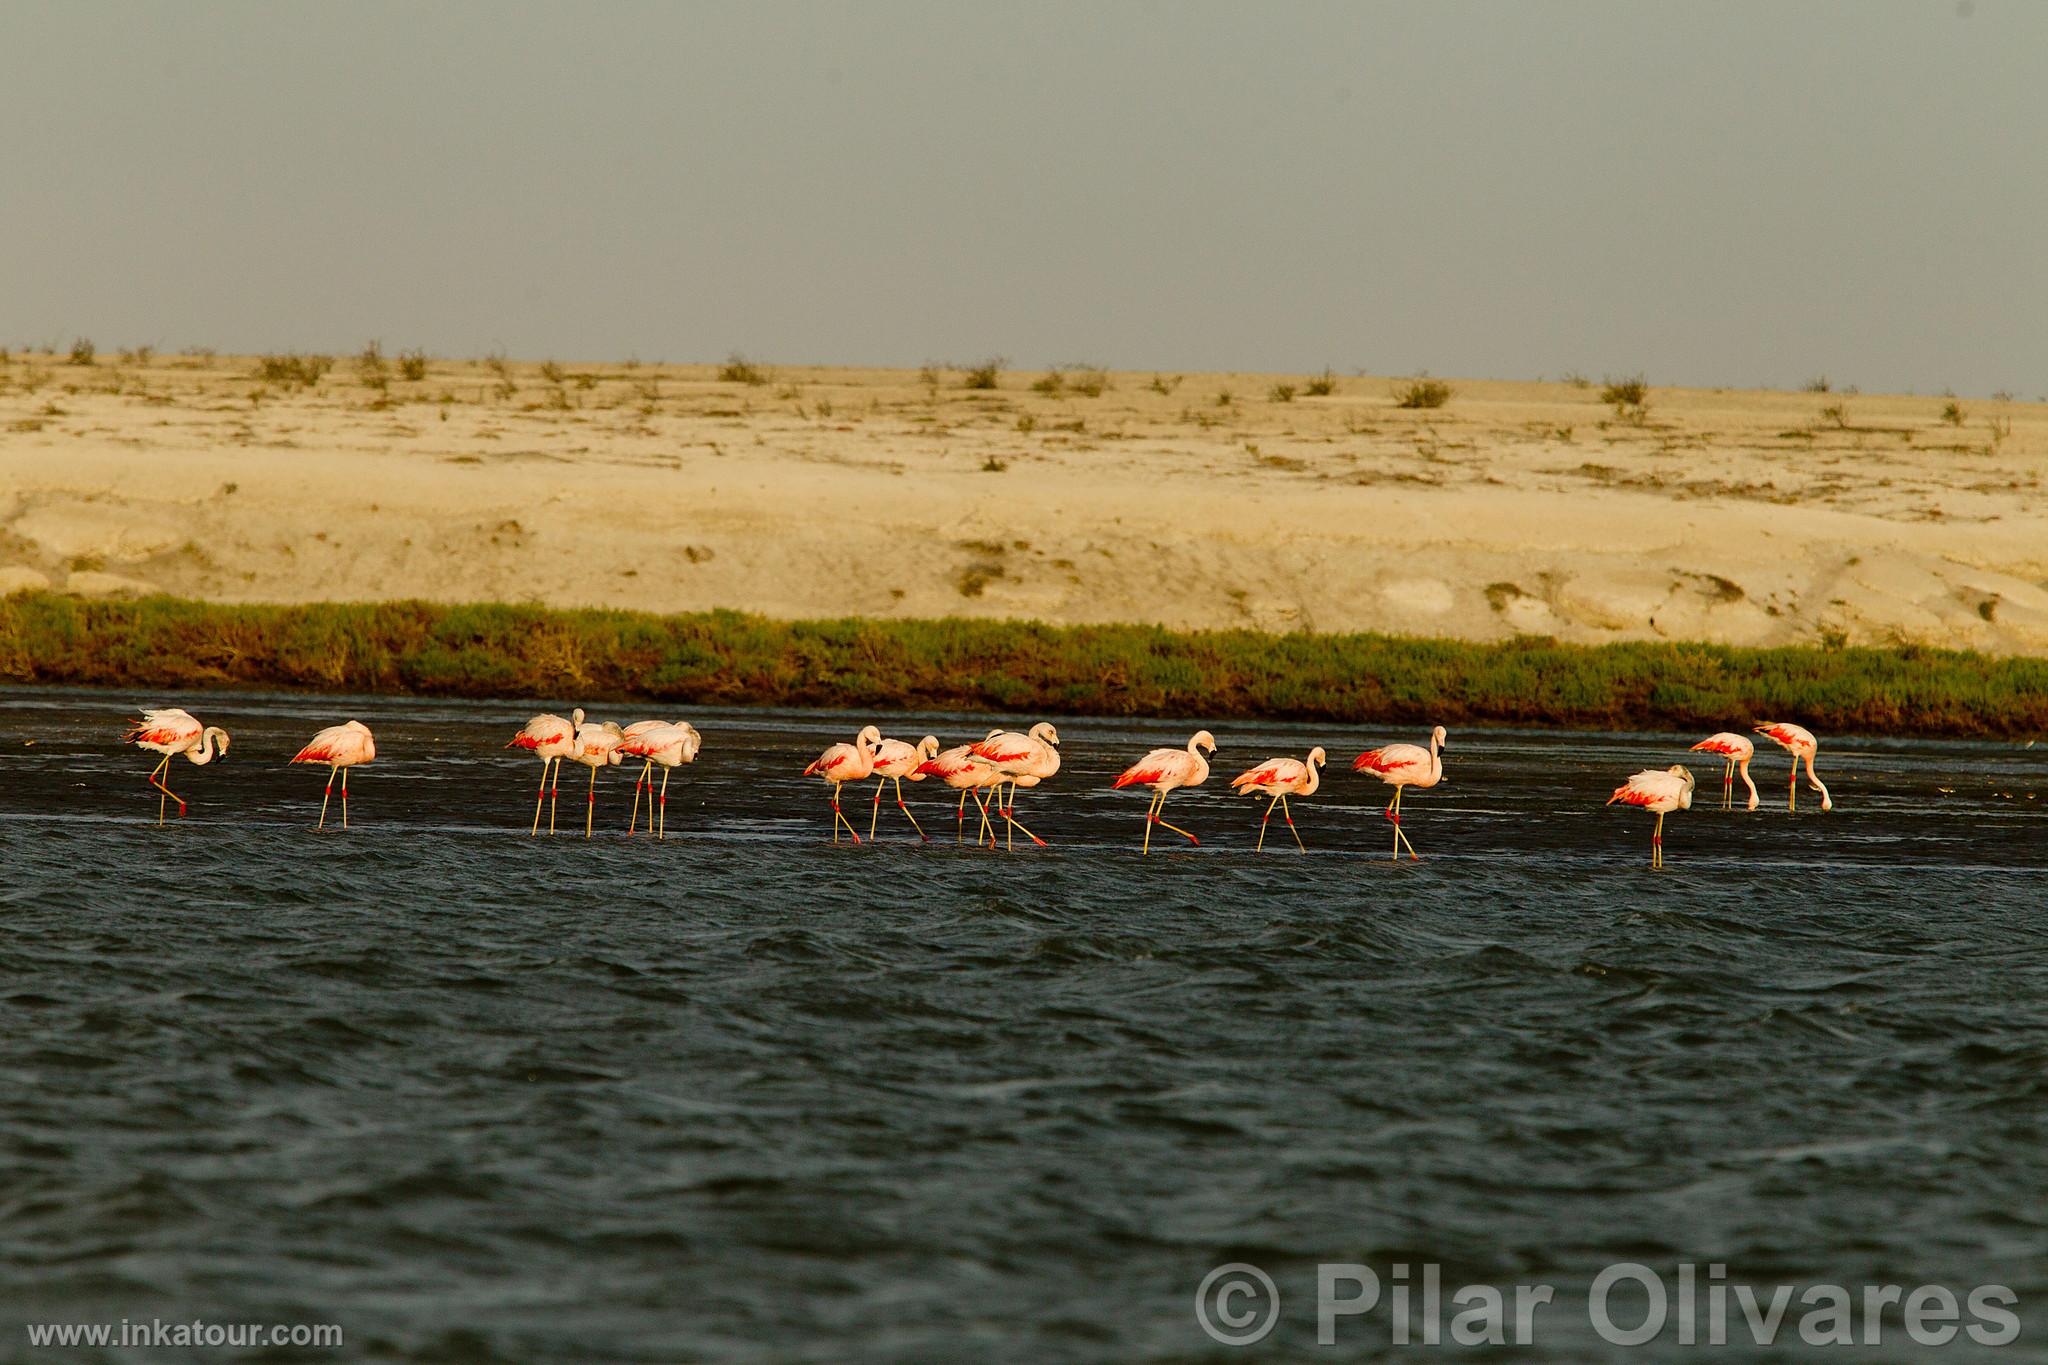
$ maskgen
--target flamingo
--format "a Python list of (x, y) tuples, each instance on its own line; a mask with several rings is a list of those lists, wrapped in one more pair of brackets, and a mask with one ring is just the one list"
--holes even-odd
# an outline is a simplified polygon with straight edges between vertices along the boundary
[(1606, 805), (1621, 803), (1645, 808), (1655, 812), (1658, 818), (1653, 838), (1652, 868), (1664, 867), (1662, 848), (1662, 827), (1665, 815), (1674, 810), (1690, 809), (1695, 788), (1695, 777), (1685, 766), (1675, 765), (1665, 770), (1645, 770), (1635, 774), (1612, 794)]
[(1305, 762), (1287, 757), (1272, 758), (1235, 778), (1230, 784), (1237, 793), (1270, 796), (1269, 802), (1261, 822), (1257, 851), (1262, 851), (1268, 823), (1277, 804), (1301, 851), (1305, 852), (1285, 801), (1288, 795), (1309, 796), (1319, 788), (1319, 769), (1326, 761), (1326, 751), (1318, 745), (1309, 751)]
[[(942, 751), (924, 762), (917, 771), (920, 776), (936, 776), (961, 794), (956, 815), (956, 845), (964, 840), (964, 808), (969, 796), (973, 796), (981, 816), (977, 837), (978, 846), (985, 833), (992, 847), (995, 837), (987, 818), (987, 807), (981, 791), (1000, 785), (1007, 779), (991, 764), (975, 755), (973, 743)], [(993, 729), (991, 736), (1002, 732)]]
[(1199, 840), (1189, 832), (1163, 820), (1163, 801), (1172, 790), (1202, 785), (1209, 776), (1209, 764), (1199, 750), (1214, 752), (1217, 744), (1209, 731), (1203, 729), (1192, 736), (1185, 749), (1162, 748), (1151, 751), (1120, 775), (1112, 786), (1115, 790), (1130, 785), (1148, 785), (1155, 791), (1152, 804), (1148, 811), (1143, 853), (1148, 854), (1152, 825), (1157, 824), (1181, 834), (1193, 845), (1199, 845)]
[(1822, 793), (1822, 811), (1832, 811), (1832, 800), (1827, 788), (1814, 772), (1814, 761), (1819, 741), (1810, 731), (1796, 724), (1771, 722), (1754, 727), (1755, 732), (1768, 737), (1790, 752), (1793, 761), (1788, 783), (1788, 810), (1796, 809), (1796, 795), (1799, 763), (1804, 761), (1810, 786)]
[(182, 753), (195, 765), (205, 765), (217, 757), (224, 757), (230, 748), (229, 733), (218, 727), (204, 727), (188, 712), (179, 708), (145, 710), (139, 719), (132, 723), (124, 739), (142, 748), (162, 754), (162, 759), (146, 781), (160, 791), (159, 826), (163, 824), (168, 799), (178, 800), (181, 818), (186, 814), (186, 802), (168, 789), (164, 782), (172, 756)]
[[(584, 723), (585, 711), (576, 707), (569, 721), (548, 712), (533, 716), (505, 747), (524, 749), (535, 753), (544, 764), (530, 836), (537, 836), (538, 822), (542, 802), (558, 795), (559, 762), (573, 751), (575, 730)], [(549, 808), (551, 836), (556, 830), (556, 805), (552, 801)], [(557, 783), (551, 786), (550, 769), (556, 774)]]
[(922, 842), (930, 842), (903, 799), (901, 783), (905, 777), (914, 782), (923, 780), (923, 764), (939, 752), (939, 742), (935, 736), (927, 735), (914, 746), (892, 739), (882, 739), (876, 747), (872, 767), (877, 783), (871, 814), (870, 840), (874, 840), (884, 782), (894, 781), (897, 804), (916, 830)]
[[(636, 779), (633, 808), (629, 818), (628, 836), (636, 831), (641, 789), (647, 790), (650, 815), (650, 832), (655, 829), (655, 792), (650, 771), (656, 762), (662, 763), (665, 769), (660, 799), (663, 834), (657, 834), (658, 838), (665, 837), (665, 796), (667, 781), (677, 765), (693, 762), (701, 748), (701, 735), (687, 721), (667, 722), (648, 720), (627, 725), (622, 732), (621, 755), (644, 758), (643, 771)], [(659, 735), (657, 740), (646, 739), (651, 735)]]
[(1011, 787), (1010, 804), (1001, 804), (1000, 786), (997, 790), (998, 809), (1007, 823), (1012, 848), (1015, 830), (1023, 830), (1035, 844), (1044, 847), (1047, 843), (1014, 819), (1014, 803), (1020, 785), (1034, 786), (1057, 773), (1060, 767), (1059, 740), (1055, 727), (1050, 722), (1040, 722), (1024, 734), (998, 731), (973, 747), (974, 755), (993, 765), (1009, 782)]
[(1354, 763), (1355, 770), (1371, 772), (1395, 788), (1394, 797), (1383, 814), (1394, 826), (1393, 861), (1398, 863), (1401, 847), (1407, 846), (1412, 860), (1420, 860), (1401, 828), (1400, 805), (1403, 793), (1407, 787), (1432, 788), (1443, 779), (1441, 750), (1447, 747), (1447, 731), (1440, 725), (1433, 728), (1428, 750), (1412, 744), (1398, 743), (1361, 753)]
[(324, 792), (319, 828), (324, 829), (324, 820), (333, 791), (335, 772), (341, 773), (342, 829), (347, 829), (347, 769), (373, 760), (376, 756), (374, 738), (369, 728), (359, 721), (352, 720), (344, 724), (323, 729), (288, 762), (295, 763), (329, 762), (330, 772)]
[(601, 767), (618, 765), (622, 760), (620, 747), (623, 742), (623, 732), (616, 722), (580, 722), (575, 732), (572, 749), (568, 757), (590, 769), (586, 806), (586, 838), (592, 838), (595, 796), (594, 785), (597, 772)]
[(853, 744), (839, 743), (830, 746), (802, 772), (805, 777), (818, 773), (831, 787), (831, 799), (834, 815), (833, 837), (835, 845), (839, 842), (839, 827), (843, 824), (855, 845), (861, 842), (856, 830), (843, 815), (840, 804), (840, 789), (847, 781), (863, 781), (873, 772), (875, 747), (882, 741), (878, 727), (869, 724), (860, 730)]
[[(628, 832), (629, 837), (636, 827), (640, 791), (643, 783), (647, 791), (650, 816), (650, 830), (659, 839), (665, 839), (666, 787), (674, 769), (681, 764), (693, 762), (701, 747), (701, 735), (687, 722), (668, 723), (643, 721), (627, 726), (623, 732), (619, 752), (623, 755), (645, 758), (643, 773), (636, 781), (634, 804)], [(656, 763), (663, 764), (665, 771), (658, 798), (651, 778), (651, 768)], [(659, 806), (659, 826), (655, 823), (657, 802)]]
[(1738, 768), (1749, 793), (1747, 809), (1753, 811), (1759, 806), (1760, 798), (1748, 770), (1754, 754), (1754, 744), (1745, 736), (1731, 732), (1719, 732), (1692, 746), (1692, 751), (1702, 751), (1722, 756), (1727, 760), (1724, 775), (1724, 809), (1732, 809), (1732, 788)]

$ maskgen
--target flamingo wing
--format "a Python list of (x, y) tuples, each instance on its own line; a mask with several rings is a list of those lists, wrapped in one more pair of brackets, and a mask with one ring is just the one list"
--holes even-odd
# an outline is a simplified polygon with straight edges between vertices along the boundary
[(1268, 787), (1291, 784), (1301, 779), (1303, 766), (1298, 760), (1276, 756), (1234, 778), (1230, 785), (1242, 792), (1252, 787)]
[(132, 722), (126, 736), (127, 742), (160, 745), (176, 745), (192, 741), (200, 735), (201, 727), (197, 719), (180, 707), (145, 710), (138, 721)]
[(1184, 751), (1173, 749), (1157, 749), (1149, 753), (1136, 764), (1124, 771), (1113, 784), (1113, 790), (1132, 785), (1146, 785), (1174, 779), (1181, 775), (1183, 765), (1175, 761), (1187, 758)]
[(1711, 736), (1690, 747), (1692, 751), (1703, 751), (1726, 756), (1743, 757), (1753, 754), (1753, 745), (1744, 737), (1728, 732), (1722, 732)]
[(1396, 743), (1362, 753), (1354, 762), (1355, 770), (1372, 772), (1384, 776), (1396, 774), (1411, 767), (1427, 771), (1431, 762), (1428, 751), (1409, 743)]

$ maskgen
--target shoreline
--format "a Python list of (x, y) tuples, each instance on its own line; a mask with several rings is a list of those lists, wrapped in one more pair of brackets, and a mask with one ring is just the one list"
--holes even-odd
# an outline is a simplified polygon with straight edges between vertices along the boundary
[(685, 706), (794, 706), (881, 711), (943, 710), (1107, 716), (1172, 715), (1299, 721), (1507, 725), (1621, 731), (1739, 730), (1762, 721), (1796, 721), (1822, 733), (2013, 740), (2048, 733), (2048, 660), (1917, 647), (1757, 648), (1704, 643), (1642, 642), (1584, 645), (1530, 638), (1483, 642), (1363, 633), (1178, 632), (1145, 625), (1065, 626), (974, 618), (790, 620), (726, 611), (666, 615), (618, 610), (418, 602), (232, 605), (166, 597), (93, 600), (45, 592), (0, 597), (0, 684), (155, 689), (257, 688), (290, 692), (667, 702)]

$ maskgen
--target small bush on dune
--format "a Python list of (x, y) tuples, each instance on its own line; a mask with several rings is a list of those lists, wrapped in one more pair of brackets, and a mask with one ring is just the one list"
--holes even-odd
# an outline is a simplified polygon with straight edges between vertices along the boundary
[(1617, 407), (1640, 407), (1645, 403), (1648, 387), (1644, 376), (1640, 373), (1633, 376), (1605, 379), (1601, 398), (1601, 402)]
[(769, 382), (770, 376), (764, 368), (751, 361), (742, 353), (733, 352), (718, 371), (718, 378), (723, 382), (743, 384), (749, 386), (762, 386)]
[(998, 378), (1005, 363), (1002, 357), (991, 357), (971, 366), (963, 367), (963, 388), (970, 390), (993, 390), (998, 388)]
[(89, 339), (81, 337), (75, 340), (70, 348), (69, 363), (75, 366), (92, 366), (96, 364), (96, 351), (94, 345)]
[(1317, 397), (1332, 395), (1335, 388), (1335, 376), (1327, 366), (1320, 374), (1304, 381), (1302, 391), (1306, 396)]
[(1453, 395), (1453, 390), (1447, 383), (1425, 377), (1418, 377), (1396, 391), (1396, 406), (1405, 409), (1433, 409), (1443, 407)]
[(311, 388), (332, 368), (334, 361), (329, 355), (268, 354), (259, 359), (255, 377), (266, 383), (287, 387)]
[(400, 374), (403, 379), (414, 382), (425, 380), (427, 368), (427, 357), (422, 350), (414, 349), (401, 352), (398, 361)]

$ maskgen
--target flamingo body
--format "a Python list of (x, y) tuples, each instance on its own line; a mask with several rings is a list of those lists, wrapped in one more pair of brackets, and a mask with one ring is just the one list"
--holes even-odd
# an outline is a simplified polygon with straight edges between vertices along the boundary
[[(643, 770), (636, 780), (633, 811), (629, 821), (629, 836), (637, 827), (641, 789), (646, 789), (649, 799), (650, 829), (658, 839), (665, 838), (666, 787), (674, 769), (680, 765), (693, 762), (701, 748), (701, 735), (687, 722), (640, 721), (627, 726), (621, 733), (619, 754), (643, 759)], [(657, 795), (651, 776), (652, 767), (658, 763), (665, 769), (660, 790)]]
[(1398, 862), (1401, 850), (1405, 845), (1413, 862), (1420, 859), (1401, 827), (1401, 801), (1406, 788), (1430, 789), (1443, 780), (1442, 750), (1447, 746), (1447, 732), (1442, 725), (1433, 728), (1428, 748), (1406, 743), (1397, 743), (1364, 752), (1354, 761), (1354, 770), (1371, 773), (1395, 788), (1394, 796), (1383, 813), (1394, 827), (1393, 861)]
[[(558, 803), (558, 778), (560, 762), (573, 753), (575, 730), (583, 724), (585, 712), (577, 707), (568, 721), (548, 712), (532, 717), (505, 747), (522, 749), (534, 753), (543, 765), (531, 835), (537, 835), (539, 813), (543, 802), (549, 802), (551, 835), (555, 830), (555, 814)], [(557, 776), (557, 782), (550, 784), (551, 773)]]
[(1796, 797), (1799, 765), (1804, 762), (1809, 785), (1822, 794), (1822, 811), (1832, 811), (1831, 793), (1813, 770), (1818, 746), (1818, 739), (1806, 728), (1793, 723), (1771, 722), (1757, 725), (1754, 731), (1771, 739), (1791, 754), (1793, 762), (1788, 781), (1788, 810), (1796, 809)]
[(196, 766), (203, 766), (228, 752), (230, 745), (229, 733), (219, 727), (203, 727), (197, 719), (181, 708), (161, 708), (144, 711), (139, 719), (133, 722), (124, 738), (138, 747), (161, 754), (163, 758), (146, 780), (160, 792), (159, 824), (163, 824), (168, 801), (177, 800), (181, 817), (186, 813), (187, 803), (170, 790), (164, 780), (172, 758), (181, 754)]
[(1018, 789), (1023, 786), (1035, 786), (1058, 773), (1060, 767), (1059, 738), (1055, 727), (1049, 721), (1033, 725), (1027, 733), (997, 731), (972, 747), (975, 756), (994, 766), (1011, 785), (1010, 803), (1002, 804), (998, 784), (998, 807), (1004, 817), (1013, 844), (1014, 832), (1021, 829), (1038, 845), (1044, 846), (1046, 842), (1014, 820), (1014, 805)]
[(1633, 775), (1612, 793), (1606, 805), (1623, 804), (1646, 809), (1656, 814), (1658, 819), (1653, 838), (1652, 868), (1661, 868), (1663, 864), (1661, 833), (1664, 817), (1675, 810), (1690, 809), (1695, 788), (1695, 776), (1681, 764), (1662, 770), (1644, 770)]
[(877, 727), (869, 725), (861, 729), (853, 743), (837, 743), (829, 746), (804, 769), (803, 776), (819, 775), (831, 788), (831, 802), (834, 814), (833, 841), (838, 844), (840, 825), (844, 825), (855, 844), (861, 842), (858, 834), (843, 815), (840, 803), (840, 789), (846, 782), (863, 780), (873, 773), (876, 749), (883, 740)]
[(1738, 771), (1749, 793), (1747, 809), (1755, 810), (1760, 802), (1760, 797), (1749, 773), (1749, 766), (1754, 754), (1754, 745), (1747, 737), (1733, 732), (1719, 732), (1691, 746), (1692, 751), (1710, 753), (1723, 757), (1727, 764), (1724, 774), (1724, 809), (1732, 808), (1732, 793), (1733, 783)]
[(327, 763), (331, 769), (324, 793), (319, 828), (323, 828), (336, 772), (341, 772), (342, 826), (346, 830), (348, 808), (347, 769), (372, 761), (376, 756), (374, 737), (368, 727), (359, 721), (352, 721), (322, 729), (289, 762), (294, 763)]
[(1162, 748), (1151, 751), (1121, 774), (1113, 784), (1113, 790), (1135, 785), (1149, 786), (1155, 793), (1148, 811), (1143, 853), (1148, 854), (1152, 826), (1157, 824), (1180, 834), (1195, 846), (1200, 842), (1193, 834), (1163, 820), (1163, 804), (1170, 791), (1202, 785), (1210, 775), (1210, 766), (1202, 751), (1214, 752), (1216, 743), (1210, 731), (1202, 730), (1193, 735), (1184, 749)]
[(1237, 793), (1269, 797), (1267, 808), (1261, 822), (1259, 843), (1256, 851), (1262, 851), (1266, 828), (1275, 807), (1279, 808), (1301, 851), (1305, 851), (1286, 804), (1286, 798), (1291, 795), (1305, 796), (1314, 794), (1319, 788), (1319, 770), (1326, 760), (1325, 750), (1319, 746), (1310, 750), (1305, 761), (1286, 757), (1272, 758), (1234, 778), (1230, 784)]

